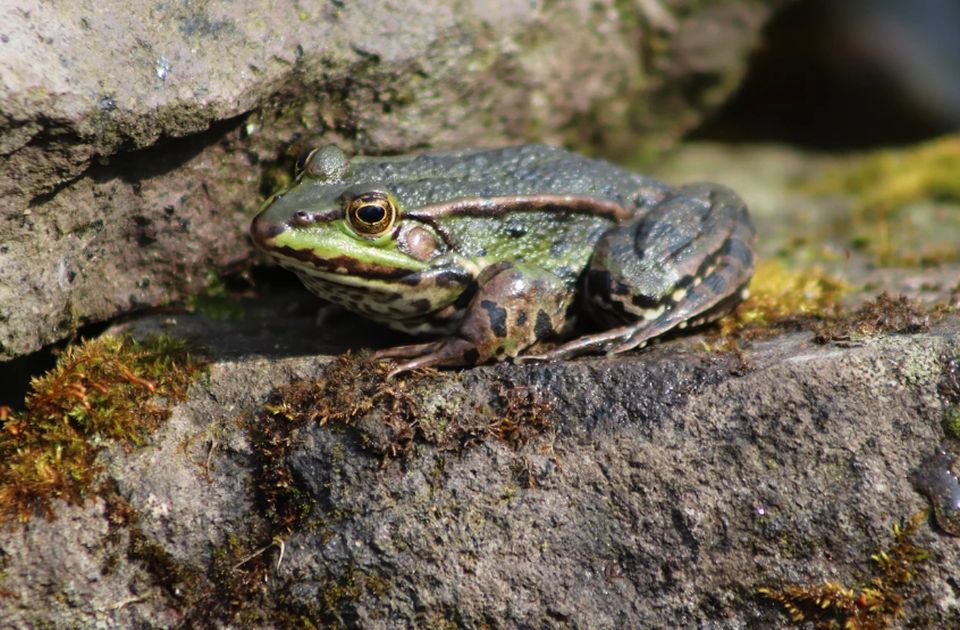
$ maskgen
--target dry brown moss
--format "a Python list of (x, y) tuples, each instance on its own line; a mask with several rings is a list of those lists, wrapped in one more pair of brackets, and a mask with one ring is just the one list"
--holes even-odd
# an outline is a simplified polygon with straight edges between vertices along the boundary
[(831, 581), (805, 586), (791, 585), (778, 589), (764, 587), (757, 589), (760, 594), (781, 604), (796, 623), (812, 621), (817, 628), (852, 630), (882, 630), (893, 627), (904, 614), (904, 604), (916, 589), (915, 578), (929, 557), (928, 551), (915, 545), (914, 536), (926, 517), (926, 512), (919, 512), (905, 523), (893, 525), (894, 541), (890, 547), (871, 555), (872, 571), (860, 584), (850, 587)]
[(183, 399), (189, 384), (203, 368), (203, 363), (194, 356), (183, 341), (164, 336), (153, 337), (141, 342), (129, 337), (107, 336), (66, 348), (52, 371), (33, 379), (22, 412), (14, 412), (7, 408), (0, 410), (0, 521), (16, 517), (24, 522), (38, 511), (46, 517), (52, 517), (52, 499), (59, 498), (74, 504), (82, 504), (97, 471), (94, 461), (98, 451), (110, 441), (132, 446), (139, 444), (168, 416), (168, 401)]
[(458, 448), (474, 440), (495, 439), (519, 446), (551, 426), (549, 405), (532, 389), (502, 385), (489, 402), (460, 383), (457, 376), (431, 369), (420, 369), (392, 380), (387, 380), (390, 364), (347, 353), (335, 359), (321, 379), (297, 381), (277, 390), (266, 410), (272, 415), (297, 424), (312, 422), (341, 424), (357, 430), (364, 446), (385, 457), (392, 458), (408, 454), (416, 440), (445, 449)]
[(818, 343), (843, 342), (853, 341), (884, 333), (898, 333), (905, 334), (921, 332), (928, 328), (932, 317), (937, 317), (915, 301), (902, 295), (892, 296), (884, 292), (874, 299), (865, 303), (855, 310), (822, 325), (817, 329), (814, 341)]
[(552, 428), (551, 407), (534, 389), (501, 385), (493, 392), (465, 386), (458, 375), (430, 369), (415, 370), (393, 380), (386, 380), (392, 365), (348, 352), (332, 360), (320, 378), (294, 381), (275, 390), (260, 416), (248, 428), (257, 458), (258, 491), (273, 532), (283, 533), (302, 528), (313, 510), (313, 499), (298, 488), (285, 461), (295, 442), (294, 430), (314, 422), (350, 432), (365, 449), (386, 461), (412, 456), (417, 443), (428, 444), (443, 450), (459, 450), (482, 440), (497, 440), (517, 448)]

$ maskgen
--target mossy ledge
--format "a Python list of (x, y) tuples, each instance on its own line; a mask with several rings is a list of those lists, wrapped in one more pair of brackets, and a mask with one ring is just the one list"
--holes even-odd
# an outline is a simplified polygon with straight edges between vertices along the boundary
[(32, 380), (22, 412), (0, 407), (0, 521), (19, 519), (22, 523), (38, 513), (50, 520), (54, 515), (53, 500), (60, 499), (73, 504), (83, 504), (97, 473), (96, 454), (111, 441), (129, 447), (140, 445), (169, 415), (169, 402), (184, 400), (189, 385), (205, 368), (205, 364), (183, 340), (161, 335), (140, 341), (128, 336), (105, 336), (67, 347), (51, 371)]
[(391, 365), (372, 360), (369, 355), (347, 352), (335, 358), (320, 378), (297, 380), (276, 389), (256, 421), (247, 427), (259, 461), (257, 476), (261, 500), (276, 534), (285, 535), (303, 526), (312, 509), (312, 504), (296, 487), (284, 462), (293, 444), (292, 432), (313, 421), (349, 432), (367, 452), (382, 458), (384, 462), (414, 456), (417, 443), (430, 445), (442, 451), (458, 451), (480, 441), (491, 439), (519, 448), (538, 436), (553, 429), (552, 408), (534, 389), (499, 384), (490, 400), (481, 392), (471, 390), (462, 383), (462, 375), (445, 374), (433, 369), (421, 369), (392, 381), (386, 378)]
[(927, 517), (927, 512), (918, 512), (908, 520), (893, 526), (894, 541), (892, 545), (871, 555), (872, 571), (857, 585), (852, 588), (831, 580), (813, 585), (789, 585), (779, 589), (764, 587), (756, 589), (759, 594), (782, 605), (795, 623), (813, 622), (817, 628), (852, 630), (884, 630), (894, 627), (904, 616), (905, 601), (917, 590), (916, 578), (931, 555), (926, 549), (916, 546), (914, 539), (918, 530)]

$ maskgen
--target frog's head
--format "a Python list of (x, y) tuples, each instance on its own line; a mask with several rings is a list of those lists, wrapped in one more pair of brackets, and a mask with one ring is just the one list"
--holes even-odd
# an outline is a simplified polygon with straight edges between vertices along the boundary
[(400, 203), (390, 190), (388, 182), (366, 182), (353, 174), (350, 163), (342, 150), (332, 144), (311, 152), (298, 161), (296, 177), (292, 187), (268, 200), (251, 224), (251, 234), (255, 244), (283, 264), (299, 272), (383, 279), (397, 278), (426, 269), (431, 260), (445, 251), (446, 247), (431, 225), (404, 217)]

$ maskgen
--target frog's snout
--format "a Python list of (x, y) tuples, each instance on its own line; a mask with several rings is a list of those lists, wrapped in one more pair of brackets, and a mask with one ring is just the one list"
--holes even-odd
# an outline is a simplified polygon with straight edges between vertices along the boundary
[(286, 229), (284, 225), (267, 220), (263, 211), (253, 218), (250, 228), (250, 233), (253, 240), (256, 245), (261, 248), (268, 249), (273, 245), (272, 240)]

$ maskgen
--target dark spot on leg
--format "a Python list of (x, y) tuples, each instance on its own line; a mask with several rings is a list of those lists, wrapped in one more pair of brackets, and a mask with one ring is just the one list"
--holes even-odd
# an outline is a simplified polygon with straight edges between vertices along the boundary
[(481, 300), (480, 306), (487, 311), (491, 329), (497, 337), (504, 338), (507, 333), (507, 314), (505, 309), (494, 302), (490, 300)]
[(419, 298), (421, 299), (414, 300), (411, 305), (417, 313), (424, 313), (430, 310), (431, 304), (429, 300), (425, 298)]
[(537, 339), (542, 339), (550, 335), (554, 332), (549, 316), (544, 310), (538, 310), (534, 331)]
[(464, 363), (470, 365), (478, 363), (479, 357), (479, 351), (475, 348), (473, 348), (464, 352), (463, 357)]
[(470, 282), (470, 278), (464, 273), (452, 270), (446, 270), (439, 273), (434, 277), (435, 282), (438, 287), (446, 288), (457, 285), (466, 285)]
[(516, 324), (519, 326), (523, 326), (527, 320), (527, 315), (526, 311), (518, 311), (516, 319)]
[(660, 303), (659, 299), (645, 295), (637, 294), (631, 297), (632, 304), (641, 308), (648, 309), (652, 309), (658, 307)]

